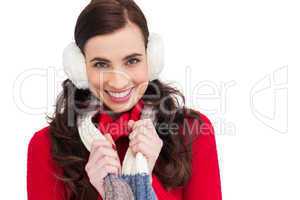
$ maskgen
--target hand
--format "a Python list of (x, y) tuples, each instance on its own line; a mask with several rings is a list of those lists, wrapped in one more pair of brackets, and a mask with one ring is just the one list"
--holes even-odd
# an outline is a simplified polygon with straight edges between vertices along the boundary
[(91, 183), (97, 190), (103, 199), (104, 195), (104, 189), (103, 187), (104, 179), (108, 174), (109, 173), (120, 174), (121, 172), (121, 166), (119, 158), (116, 150), (115, 149), (115, 144), (110, 134), (105, 134), (106, 139), (108, 140), (94, 140), (91, 146), (91, 151), (89, 157), (89, 159), (85, 167), (85, 169), (88, 175), (89, 179)]
[(134, 153), (140, 152), (146, 157), (149, 166), (150, 178), (154, 167), (163, 145), (163, 142), (158, 135), (152, 121), (149, 119), (142, 119), (144, 120), (139, 120), (137, 121), (129, 120), (128, 125), (129, 127), (132, 131), (129, 136), (130, 141), (129, 144), (130, 147)]

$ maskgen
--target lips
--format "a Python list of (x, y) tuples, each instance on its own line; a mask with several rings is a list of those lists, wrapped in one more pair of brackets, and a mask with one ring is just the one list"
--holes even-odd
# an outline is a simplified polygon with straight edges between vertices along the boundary
[(133, 87), (125, 91), (117, 93), (118, 92), (113, 92), (105, 90), (108, 95), (112, 101), (119, 103), (119, 102), (123, 102), (127, 101), (130, 97), (132, 93), (133, 89)]
[(108, 93), (112, 96), (119, 98), (120, 97), (124, 97), (128, 95), (132, 89), (132, 88), (125, 91), (121, 92), (114, 92), (108, 91)]

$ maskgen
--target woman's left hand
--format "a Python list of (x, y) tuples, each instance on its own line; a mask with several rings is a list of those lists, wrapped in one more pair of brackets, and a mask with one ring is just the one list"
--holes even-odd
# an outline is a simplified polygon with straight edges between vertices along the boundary
[(150, 175), (152, 175), (152, 172), (154, 168), (156, 161), (157, 160), (163, 145), (163, 142), (158, 135), (151, 119), (144, 119), (143, 120), (133, 121), (134, 120), (129, 120), (128, 125), (132, 132), (130, 133), (129, 138), (130, 140), (129, 145), (133, 152), (135, 153), (140, 152), (145, 156), (147, 160), (149, 165)]

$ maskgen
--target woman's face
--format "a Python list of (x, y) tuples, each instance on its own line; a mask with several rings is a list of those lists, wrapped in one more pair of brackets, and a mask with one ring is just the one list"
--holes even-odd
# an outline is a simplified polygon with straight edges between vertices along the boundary
[(108, 108), (117, 113), (126, 111), (133, 107), (144, 94), (148, 85), (149, 78), (147, 60), (143, 35), (138, 26), (129, 22), (125, 27), (113, 33), (105, 35), (101, 35), (90, 38), (85, 45), (84, 49), (86, 64), (87, 75), (90, 84), (89, 88), (94, 95), (100, 99)]

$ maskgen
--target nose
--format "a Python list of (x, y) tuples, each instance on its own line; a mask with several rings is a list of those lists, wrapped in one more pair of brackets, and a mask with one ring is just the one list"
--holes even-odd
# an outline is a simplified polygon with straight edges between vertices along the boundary
[(122, 71), (118, 70), (113, 70), (108, 74), (107, 81), (108, 88), (117, 91), (127, 89), (128, 89), (130, 81), (130, 78), (128, 74)]

